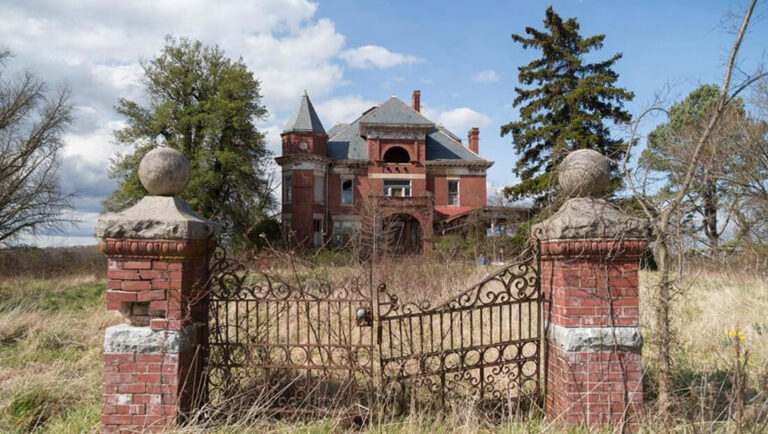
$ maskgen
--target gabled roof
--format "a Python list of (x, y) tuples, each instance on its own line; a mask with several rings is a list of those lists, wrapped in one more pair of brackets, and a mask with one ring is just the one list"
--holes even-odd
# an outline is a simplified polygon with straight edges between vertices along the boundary
[(392, 96), (375, 110), (372, 111), (362, 117), (361, 123), (369, 125), (378, 125), (382, 124), (404, 126), (421, 126), (425, 127), (434, 126), (434, 123), (426, 118), (411, 107), (395, 96)]
[(325, 134), (325, 131), (319, 118), (305, 90), (299, 104), (284, 128), (282, 132), (287, 133), (293, 132)]

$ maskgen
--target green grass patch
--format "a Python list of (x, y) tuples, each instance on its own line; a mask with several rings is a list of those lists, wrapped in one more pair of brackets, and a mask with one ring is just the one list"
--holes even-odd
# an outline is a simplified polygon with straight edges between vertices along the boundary
[(54, 312), (59, 311), (70, 311), (96, 307), (102, 305), (106, 287), (103, 282), (69, 284), (65, 281), (50, 280), (36, 281), (17, 281), (0, 282), (0, 312), (8, 311), (15, 308), (22, 307)]

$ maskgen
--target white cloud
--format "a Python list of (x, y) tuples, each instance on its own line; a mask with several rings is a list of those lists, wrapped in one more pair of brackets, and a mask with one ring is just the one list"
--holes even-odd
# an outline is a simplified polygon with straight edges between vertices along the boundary
[(350, 67), (363, 69), (370, 68), (388, 68), (403, 64), (409, 64), (423, 62), (423, 60), (415, 56), (392, 52), (383, 47), (372, 45), (366, 45), (357, 48), (344, 50), (340, 53), (339, 57), (347, 62)]
[[(197, 39), (208, 45), (218, 45), (230, 59), (241, 58), (260, 81), (264, 103), (272, 115), (258, 126), (267, 134), (267, 147), (274, 152), (280, 153), (280, 134), (287, 112), (293, 108), (305, 88), (315, 100), (322, 101), (344, 84), (344, 64), (340, 56), (345, 46), (345, 38), (330, 20), (315, 16), (318, 4), (307, 0), (233, 0), (212, 6), (209, 0), (187, 0), (108, 2), (93, 0), (42, 0), (34, 2), (0, 2), (0, 41), (15, 53), (8, 66), (17, 71), (28, 66), (53, 87), (65, 82), (71, 87), (75, 109), (75, 123), (64, 137), (65, 147), (62, 158), (63, 189), (81, 193), (75, 201), (76, 212), (98, 213), (100, 202), (116, 183), (106, 177), (110, 157), (119, 149), (113, 142), (113, 131), (124, 124), (113, 108), (120, 97), (141, 101), (145, 98), (141, 77), (140, 59), (153, 59), (164, 46), (166, 34)], [(419, 61), (415, 57), (391, 52), (382, 47), (361, 47), (348, 52), (349, 59), (380, 68)], [(326, 101), (321, 115), (329, 122), (347, 119), (369, 102), (356, 95)], [(89, 215), (84, 224), (92, 229), (93, 218)]]
[(377, 104), (376, 102), (366, 99), (360, 95), (350, 95), (327, 100), (315, 105), (316, 110), (326, 130), (328, 130), (337, 123), (350, 123), (362, 114), (366, 110)]
[(491, 119), (486, 115), (467, 107), (463, 107), (442, 111), (437, 111), (429, 107), (422, 107), (422, 111), (426, 117), (446, 127), (447, 129), (461, 137), (472, 127), (484, 127), (490, 125)]
[(497, 73), (491, 69), (487, 69), (489, 70), (484, 70), (477, 73), (473, 76), (472, 81), (479, 83), (494, 83), (499, 81), (499, 77)]

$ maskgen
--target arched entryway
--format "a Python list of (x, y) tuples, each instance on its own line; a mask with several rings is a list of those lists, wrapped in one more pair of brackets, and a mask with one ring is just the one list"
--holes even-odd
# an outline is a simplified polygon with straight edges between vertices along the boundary
[(419, 220), (408, 214), (397, 214), (387, 217), (384, 222), (385, 240), (385, 247), (387, 251), (393, 254), (418, 254), (422, 253), (423, 245), (423, 231)]

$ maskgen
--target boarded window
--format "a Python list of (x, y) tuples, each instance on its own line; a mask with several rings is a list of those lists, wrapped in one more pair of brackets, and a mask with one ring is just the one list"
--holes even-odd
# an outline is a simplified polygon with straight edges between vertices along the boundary
[(324, 188), (323, 190), (324, 177), (315, 175), (314, 180), (314, 203), (323, 203), (323, 194)]
[(291, 174), (285, 174), (283, 181), (283, 203), (291, 203), (292, 199), (292, 178)]
[(452, 205), (459, 206), (459, 180), (448, 180), (448, 205)]
[(323, 242), (322, 220), (320, 219), (314, 219), (313, 221), (314, 235), (314, 245), (317, 247), (321, 246)]

